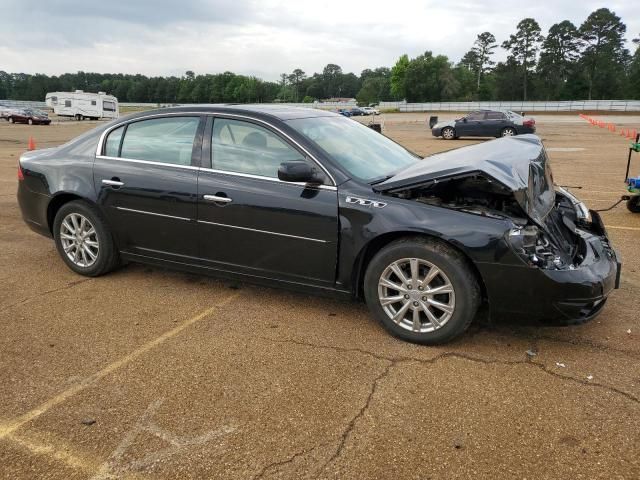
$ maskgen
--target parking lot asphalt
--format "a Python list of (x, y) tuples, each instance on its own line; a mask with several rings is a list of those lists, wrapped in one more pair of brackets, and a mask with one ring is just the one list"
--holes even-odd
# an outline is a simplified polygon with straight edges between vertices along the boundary
[[(463, 338), (442, 347), (415, 346), (392, 338), (368, 315), (365, 305), (339, 301), (132, 264), (104, 277), (89, 279), (70, 272), (58, 257), (52, 241), (32, 233), (21, 220), (15, 196), (17, 160), (32, 135), (39, 149), (57, 145), (92, 127), (93, 122), (68, 122), (47, 126), (0, 125), (0, 479), (210, 478), (231, 479), (374, 479), (516, 478), (521, 479), (640, 479), (640, 259), (640, 218), (622, 205), (602, 215), (624, 262), (621, 288), (613, 293), (601, 316), (584, 326), (561, 328), (527, 324), (514, 317), (491, 323), (477, 321)], [(576, 118), (562, 123), (538, 116), (538, 131), (548, 148), (557, 184), (567, 185), (592, 208), (606, 208), (622, 195), (628, 140)], [(434, 139), (424, 125), (426, 114), (384, 115), (386, 134), (415, 151), (424, 155), (480, 141)], [(640, 117), (625, 117), (625, 122), (640, 128)], [(640, 173), (640, 155), (636, 155), (635, 173)]]

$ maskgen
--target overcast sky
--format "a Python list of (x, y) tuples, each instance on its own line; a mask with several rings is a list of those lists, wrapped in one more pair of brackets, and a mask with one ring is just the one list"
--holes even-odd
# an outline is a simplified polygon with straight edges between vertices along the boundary
[[(57, 74), (81, 70), (108, 73), (139, 73), (147, 75), (181, 75), (187, 70), (203, 73), (216, 73), (228, 70), (238, 73), (256, 75), (267, 80), (276, 80), (279, 74), (299, 67), (308, 74), (319, 71), (328, 63), (337, 63), (346, 72), (391, 65), (403, 53), (415, 56), (427, 50), (445, 54), (456, 63), (470, 47), (478, 33), (490, 30), (500, 43), (514, 32), (517, 22), (528, 15), (538, 20), (545, 34), (552, 24), (568, 19), (579, 26), (592, 11), (603, 6), (603, 2), (567, 0), (490, 0), (478, 1), (386, 0), (382, 1), (340, 0), (160, 0), (152, 1), (118, 0), (95, 1), (91, 0), (0, 0), (0, 71)], [(606, 6), (616, 12), (627, 25), (628, 48), (633, 49), (630, 40), (640, 34), (640, 11), (632, 9), (635, 1), (606, 1)], [(499, 51), (496, 56), (504, 59), (504, 53)]]

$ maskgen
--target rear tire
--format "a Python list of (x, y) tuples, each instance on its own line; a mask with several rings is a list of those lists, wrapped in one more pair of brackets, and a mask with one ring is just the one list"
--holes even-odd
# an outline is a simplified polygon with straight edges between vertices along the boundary
[(111, 234), (105, 221), (98, 210), (84, 201), (77, 200), (64, 204), (57, 212), (53, 225), (53, 231), (56, 247), (61, 257), (70, 269), (77, 273), (85, 276), (94, 277), (102, 275), (116, 268), (119, 264), (119, 256)]
[(501, 132), (501, 136), (504, 137), (516, 136), (517, 135), (517, 131), (512, 127), (505, 127)]
[(15, 119), (14, 121), (13, 117), (8, 117), (8, 119), (7, 119), (10, 124), (14, 124), (15, 123)]
[(33, 123), (33, 119), (29, 118), (28, 120), (28, 124), (31, 125), (33, 125), (34, 121)]
[(626, 204), (629, 211), (633, 213), (640, 213), (640, 195), (636, 195), (627, 200)]
[[(393, 242), (377, 253), (368, 265), (364, 280), (364, 293), (367, 304), (374, 317), (393, 335), (406, 341), (428, 345), (445, 343), (464, 333), (472, 322), (481, 302), (481, 295), (478, 281), (463, 255), (449, 246), (437, 240), (419, 237), (408, 237)], [(429, 293), (436, 290), (441, 293)]]
[(446, 140), (452, 140), (456, 138), (455, 129), (452, 127), (446, 127), (442, 129), (441, 133), (442, 137)]

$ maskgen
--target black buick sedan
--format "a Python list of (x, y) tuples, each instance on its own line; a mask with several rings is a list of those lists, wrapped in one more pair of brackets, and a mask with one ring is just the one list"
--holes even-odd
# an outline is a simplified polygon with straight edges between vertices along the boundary
[(102, 275), (124, 262), (135, 261), (321, 293), (365, 299), (373, 315), (394, 335), (413, 342), (429, 344), (445, 342), (466, 331), (481, 303), (487, 303), (491, 312), (531, 313), (567, 324), (586, 321), (600, 312), (609, 293), (619, 284), (620, 264), (599, 216), (569, 193), (554, 185), (542, 141), (532, 135), (501, 139), (421, 159), (398, 144), (359, 123), (326, 111), (272, 106), (192, 106), (138, 113), (101, 126), (57, 148), (28, 152), (20, 157), (18, 199), (24, 220), (33, 230), (53, 238), (62, 260), (77, 273), (89, 276)]

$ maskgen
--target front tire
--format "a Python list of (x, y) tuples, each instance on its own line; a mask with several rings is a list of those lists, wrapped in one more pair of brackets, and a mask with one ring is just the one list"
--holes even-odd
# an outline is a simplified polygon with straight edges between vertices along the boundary
[(56, 214), (53, 226), (53, 231), (56, 247), (61, 257), (70, 269), (77, 273), (85, 276), (94, 277), (102, 275), (116, 268), (119, 263), (119, 257), (111, 234), (103, 218), (96, 208), (82, 201), (72, 201), (62, 206)]
[(442, 129), (441, 134), (444, 140), (452, 140), (456, 138), (456, 134), (454, 128), (452, 127), (446, 127)]
[(427, 238), (413, 237), (395, 241), (376, 254), (369, 264), (365, 275), (364, 286), (365, 299), (371, 312), (392, 335), (408, 341), (428, 345), (445, 343), (464, 333), (473, 319), (480, 304), (481, 295), (478, 281), (463, 255), (442, 242)]
[(33, 123), (33, 119), (29, 118), (31, 119), (28, 119), (28, 123), (29, 125), (33, 125), (34, 121)]
[(628, 210), (633, 213), (640, 213), (640, 195), (635, 195), (630, 198), (626, 203)]
[(14, 124), (15, 122), (14, 118), (12, 117), (8, 117), (8, 121), (10, 124)]

